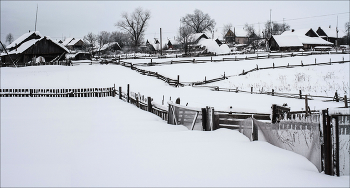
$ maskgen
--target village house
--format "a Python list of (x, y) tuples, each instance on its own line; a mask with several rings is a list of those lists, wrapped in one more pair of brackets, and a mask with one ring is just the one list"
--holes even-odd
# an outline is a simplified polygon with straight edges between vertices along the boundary
[(79, 39), (71, 38), (66, 38), (62, 43), (66, 48), (72, 51), (79, 51), (83, 50), (84, 43), (83, 40)]
[(232, 43), (237, 44), (247, 44), (249, 40), (248, 36), (247, 38), (247, 32), (243, 29), (245, 28), (234, 28), (234, 30), (233, 32), (230, 28), (228, 31), (225, 35), (224, 38), (225, 38), (225, 42), (228, 44)]
[(49, 37), (41, 35), (39, 31), (29, 32), (24, 34), (10, 44), (6, 48), (7, 53), (1, 53), (0, 58), (1, 56), (1, 61), (5, 66), (12, 65), (12, 61), (18, 66), (25, 66), (28, 62), (35, 63), (36, 59), (39, 58), (39, 60), (47, 62), (55, 60), (59, 60), (64, 59), (64, 55), (70, 51), (68, 49), (59, 43)]
[(104, 44), (101, 48), (97, 47), (94, 51), (93, 49), (93, 53), (103, 54), (107, 54), (107, 55), (115, 53), (120, 50), (121, 50), (121, 48), (118, 42), (111, 42), (106, 44)]
[(270, 38), (269, 42), (270, 50), (275, 51), (299, 51), (300, 49), (305, 50), (322, 49), (326, 48), (328, 49), (334, 44), (332, 43), (327, 41), (318, 36), (316, 32), (314, 30), (310, 29), (300, 29), (296, 30), (292, 29), (293, 30), (283, 32), (281, 35), (274, 35)]
[(331, 28), (331, 26), (327, 27), (329, 28), (324, 28), (318, 27), (318, 29), (316, 31), (317, 34), (323, 39), (332, 43), (336, 45), (340, 45), (336, 43), (338, 39), (343, 37), (344, 35), (339, 32), (337, 34), (337, 32), (336, 28)]

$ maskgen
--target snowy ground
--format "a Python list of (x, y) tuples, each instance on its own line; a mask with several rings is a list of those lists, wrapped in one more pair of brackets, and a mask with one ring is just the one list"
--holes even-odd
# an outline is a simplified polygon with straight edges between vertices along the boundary
[(1, 186), (8, 187), (12, 186), (19, 187), (64, 187), (99, 187), (140, 186), (144, 187), (167, 186), (174, 186), (247, 187), (344, 187), (349, 186), (349, 177), (333, 177), (319, 173), (315, 166), (305, 158), (292, 152), (275, 147), (265, 142), (258, 141), (250, 142), (248, 138), (236, 131), (221, 129), (212, 132), (190, 131), (182, 126), (169, 125), (156, 116), (141, 110), (116, 98), (1, 98)]
[[(189, 131), (184, 127), (168, 125), (155, 115), (145, 112), (115, 98), (1, 98), (1, 186), (82, 186), (86, 187), (117, 186), (248, 186), (260, 187), (264, 186), (313, 187), (349, 187), (349, 177), (330, 177), (317, 172), (316, 167), (305, 158), (291, 152), (277, 148), (264, 142), (249, 142), (248, 138), (235, 131), (222, 129), (211, 132)], [(160, 104), (164, 94), (165, 102), (171, 97), (174, 102), (177, 97), (181, 97), (181, 104), (196, 107), (212, 106), (217, 110), (228, 110), (231, 105), (234, 111), (245, 111), (263, 113), (269, 113), (271, 105), (288, 103), (292, 110), (301, 110), (304, 106), (304, 100), (240, 93), (215, 92), (204, 88), (183, 87), (175, 88), (156, 78), (143, 75), (119, 65), (106, 65), (82, 63), (76, 66), (67, 67), (58, 65), (15, 68), (1, 68), (1, 88), (43, 88), (48, 89), (102, 87), (122, 86), (124, 92), (128, 83), (132, 91), (153, 97), (155, 102)], [(168, 69), (173, 67), (174, 75), (185, 74), (181, 71), (193, 66), (209, 66), (206, 68), (213, 70), (220, 64), (240, 63), (238, 70), (251, 66), (255, 67), (256, 63), (249, 61), (180, 65), (187, 67), (176, 68), (177, 65), (156, 66), (161, 71), (171, 73)], [(331, 102), (323, 102), (319, 100), (312, 100), (308, 102), (311, 109), (322, 109), (343, 106), (343, 103)], [(195, 69), (191, 72), (199, 78), (203, 76), (203, 72)], [(225, 70), (226, 65), (214, 72), (219, 74)], [(309, 56), (302, 60), (312, 62), (313, 56)], [(340, 71), (345, 79), (348, 72)], [(258, 78), (251, 73), (252, 77), (246, 79)], [(331, 57), (342, 59), (336, 55)], [(265, 64), (271, 65), (271, 60)], [(289, 60), (285, 58), (275, 60)], [(327, 66), (320, 66), (328, 70)], [(350, 64), (344, 64), (345, 68)]]

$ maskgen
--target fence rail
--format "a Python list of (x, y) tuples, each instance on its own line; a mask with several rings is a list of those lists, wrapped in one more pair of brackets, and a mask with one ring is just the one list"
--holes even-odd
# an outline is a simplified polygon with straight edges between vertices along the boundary
[(111, 87), (107, 88), (91, 88), (69, 89), (0, 89), (0, 97), (106, 97), (113, 96), (114, 94), (115, 89), (114, 87)]

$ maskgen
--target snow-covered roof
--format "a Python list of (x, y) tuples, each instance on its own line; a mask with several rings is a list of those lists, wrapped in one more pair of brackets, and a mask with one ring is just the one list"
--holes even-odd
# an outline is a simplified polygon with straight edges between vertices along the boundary
[(202, 46), (202, 47), (206, 46), (204, 47), (206, 48), (208, 52), (212, 52), (218, 54), (225, 54), (230, 53), (230, 49), (229, 48), (226, 44), (222, 44), (220, 47), (215, 40), (209, 39), (205, 39), (203, 38), (199, 40), (198, 44)]
[(109, 47), (113, 46), (114, 45), (118, 45), (120, 47), (118, 42), (112, 42), (107, 44), (106, 44), (102, 46), (101, 51), (105, 50)]
[(19, 44), (25, 40), (33, 34), (37, 34), (36, 35), (41, 37), (42, 39), (43, 35), (38, 31), (31, 31), (33, 32), (29, 32), (24, 34), (18, 38), (6, 47), (8, 49), (15, 47)]
[(191, 34), (189, 38), (193, 41), (197, 41), (203, 34), (205, 36), (203, 37), (210, 38), (204, 33), (193, 33), (195, 34)]
[(288, 35), (273, 35), (273, 37), (279, 46), (280, 47), (301, 47), (305, 44), (328, 45), (332, 45), (333, 43), (326, 41), (323, 39), (319, 37), (309, 37), (304, 35), (304, 36), (298, 34), (296, 35), (292, 35), (286, 34)]
[(334, 44), (325, 40), (320, 37), (313, 37), (303, 36), (299, 36), (299, 41), (300, 39), (302, 43), (305, 44), (311, 44), (326, 45), (332, 45)]
[(68, 38), (68, 40), (66, 39), (62, 44), (66, 46), (73, 46), (74, 45), (82, 39)]
[(245, 28), (236, 27), (238, 28), (234, 28), (234, 32), (236, 37), (247, 37), (247, 33), (248, 34), (246, 30), (243, 29)]
[[(336, 28), (331, 28), (327, 27), (325, 28), (321, 28), (325, 33), (328, 37), (337, 38), (337, 35)], [(344, 33), (340, 31), (338, 33), (338, 38), (342, 38), (344, 35)]]
[(66, 38), (63, 42), (62, 44), (65, 46), (67, 46), (70, 42), (74, 40), (74, 38)]
[(291, 35), (302, 36), (306, 36), (306, 34), (310, 29), (310, 28), (308, 29), (294, 29), (287, 31), (285, 31), (280, 35), (284, 36)]
[(300, 41), (298, 36), (294, 35), (289, 35), (285, 36), (279, 35), (273, 35), (273, 37), (277, 43), (280, 47), (294, 47), (298, 46), (302, 47), (303, 45), (301, 41)]
[(100, 47), (95, 47), (93, 51), (95, 52), (99, 51), (103, 51), (112, 46), (117, 45), (118, 45), (120, 49), (119, 43), (117, 42), (113, 42), (105, 44), (101, 47), (101, 49), (98, 48)]
[[(54, 40), (53, 40), (49, 37), (42, 37), (39, 39), (32, 39), (23, 43), (15, 49), (12, 50), (7, 53), (10, 54), (18, 54), (22, 53), (35, 44), (39, 41), (40, 41), (45, 38), (48, 40), (52, 41), (54, 43), (63, 49), (67, 52), (69, 52), (69, 50), (61, 44)], [(6, 53), (2, 53), (4, 54), (0, 54), (2, 55), (6, 55)]]

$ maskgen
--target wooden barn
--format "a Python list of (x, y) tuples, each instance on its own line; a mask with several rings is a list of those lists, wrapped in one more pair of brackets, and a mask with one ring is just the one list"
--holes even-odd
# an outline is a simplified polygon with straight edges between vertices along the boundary
[(327, 41), (318, 36), (316, 32), (315, 32), (311, 29), (304, 29), (296, 30), (292, 29), (291, 31), (286, 31), (284, 32), (280, 35), (274, 35), (270, 38), (269, 43), (270, 49), (272, 50), (283, 51), (297, 51), (301, 49), (306, 50), (310, 50), (321, 47), (322, 46), (331, 46), (334, 44), (332, 43)]
[(30, 63), (35, 63), (34, 57), (36, 60), (39, 56), (41, 60), (48, 62), (55, 60), (59, 60), (64, 59), (64, 55), (69, 52), (67, 48), (57, 42), (53, 40), (48, 37), (42, 35), (37, 31), (33, 32), (30, 32), (23, 35), (10, 44), (6, 48), (7, 53), (2, 53), (0, 57), (3, 64), (3, 66), (10, 65), (14, 63), (18, 66), (24, 66)]
[(332, 42), (332, 43), (338, 45), (336, 44), (338, 39), (343, 37), (344, 36), (341, 31), (340, 33), (339, 30), (337, 34), (337, 30), (336, 28), (332, 28), (329, 26), (328, 28), (324, 28), (318, 27), (318, 29), (316, 31), (317, 34), (322, 38), (327, 41)]
[(84, 46), (84, 42), (80, 39), (70, 38), (66, 38), (66, 40), (61, 43), (68, 49), (74, 51), (82, 50), (83, 46)]

